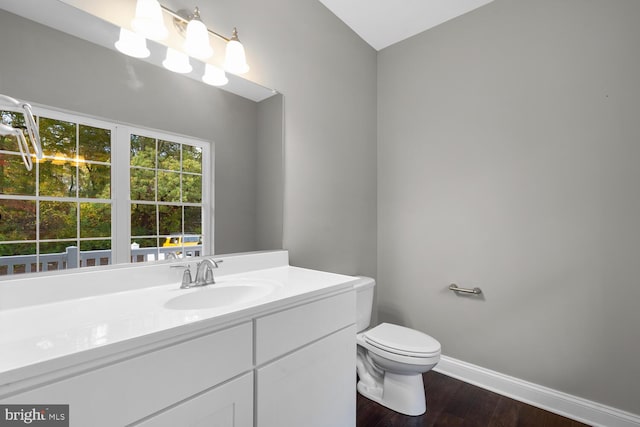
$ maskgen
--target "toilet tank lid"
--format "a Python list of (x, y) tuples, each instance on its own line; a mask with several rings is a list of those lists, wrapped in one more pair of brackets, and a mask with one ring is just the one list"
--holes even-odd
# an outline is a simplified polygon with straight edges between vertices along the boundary
[(364, 333), (365, 340), (371, 344), (384, 350), (418, 356), (424, 356), (438, 354), (441, 350), (441, 346), (439, 342), (430, 336), (422, 332), (409, 328), (393, 324), (383, 323)]
[(359, 290), (370, 288), (375, 286), (375, 281), (373, 278), (362, 276), (356, 276), (357, 278), (353, 285), (354, 289)]

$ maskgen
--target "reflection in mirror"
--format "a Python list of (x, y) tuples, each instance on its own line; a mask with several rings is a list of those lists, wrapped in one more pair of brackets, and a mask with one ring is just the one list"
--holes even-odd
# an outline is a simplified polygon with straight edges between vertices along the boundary
[[(47, 115), (41, 112), (38, 118), (45, 158), (27, 172), (15, 150), (15, 142), (0, 136), (0, 276), (89, 266), (280, 248), (282, 244), (283, 162), (283, 95), (277, 94), (256, 101), (229, 93), (143, 62), (132, 60), (112, 51), (7, 12), (0, 9), (0, 35), (6, 39), (21, 39), (23, 43), (10, 43), (3, 48), (13, 60), (0, 62), (0, 91), (55, 110), (78, 112)], [(155, 136), (134, 132), (127, 142), (117, 138), (118, 123), (133, 123), (140, 129), (156, 129)], [(2, 122), (19, 125), (22, 118), (18, 112), (1, 111)], [(191, 137), (211, 148), (207, 158), (199, 145), (184, 143)], [(113, 227), (115, 218), (129, 222), (125, 233)], [(121, 217), (114, 200), (125, 200), (127, 213)], [(90, 252), (97, 255), (90, 259), (81, 254)], [(21, 46), (32, 46), (27, 53)]]
[(203, 197), (203, 160), (207, 157), (202, 147), (185, 142), (181, 143), (132, 133), (129, 137), (129, 178), (131, 262), (144, 262), (152, 260), (175, 259), (203, 255), (203, 240), (206, 244), (207, 237), (203, 236), (202, 211), (208, 205)]

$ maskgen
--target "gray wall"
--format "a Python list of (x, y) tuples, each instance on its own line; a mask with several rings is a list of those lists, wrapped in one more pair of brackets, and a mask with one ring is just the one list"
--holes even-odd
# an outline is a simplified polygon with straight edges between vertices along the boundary
[[(256, 162), (256, 177), (257, 181), (256, 194), (256, 250), (265, 250), (277, 248), (282, 248), (283, 240), (283, 217), (284, 195), (282, 190), (284, 186), (283, 111), (283, 96), (279, 94), (258, 103), (258, 117), (257, 124), (258, 128)], [(277, 188), (281, 191), (273, 191)]]
[[(499, 0), (380, 52), (378, 59), (378, 245), (379, 313), (381, 320), (394, 320), (429, 333), (442, 342), (445, 355), (635, 413), (640, 413), (640, 309), (640, 265), (638, 258), (640, 247), (640, 143), (640, 58), (638, 54), (640, 2), (633, 0)], [(483, 299), (457, 297), (446, 288), (451, 283), (484, 289)]]
[[(107, 49), (89, 43), (0, 10), (0, 37), (3, 41), (2, 54), (13, 59), (0, 61), (0, 92), (32, 102), (141, 126), (170, 131), (215, 142), (215, 245), (216, 253), (256, 250), (257, 162), (258, 108), (256, 103)], [(276, 197), (282, 198), (282, 187), (271, 188)]]
[(284, 93), (285, 99), (285, 168), (284, 247), (289, 250), (292, 264), (342, 273), (376, 275), (376, 52), (356, 35), (317, 0), (221, 0), (216, 2), (216, 19), (225, 20), (214, 24), (215, 28), (238, 27), (251, 67), (248, 78)]

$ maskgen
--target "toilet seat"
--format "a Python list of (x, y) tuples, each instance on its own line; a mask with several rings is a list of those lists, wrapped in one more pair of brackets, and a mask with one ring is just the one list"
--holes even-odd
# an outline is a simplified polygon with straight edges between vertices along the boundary
[(363, 334), (364, 341), (371, 346), (383, 351), (397, 355), (421, 358), (429, 358), (440, 355), (441, 347), (439, 342), (428, 335), (416, 330), (396, 325), (386, 323), (382, 323)]

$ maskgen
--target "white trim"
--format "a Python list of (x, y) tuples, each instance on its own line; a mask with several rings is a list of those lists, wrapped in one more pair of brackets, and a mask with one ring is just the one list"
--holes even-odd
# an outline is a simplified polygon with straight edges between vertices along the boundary
[(608, 406), (529, 382), (449, 357), (443, 355), (439, 363), (433, 370), (446, 375), (494, 392), (532, 405), (557, 414), (594, 426), (613, 427), (640, 427), (640, 416)]
[(128, 133), (122, 131), (122, 126), (116, 124), (115, 139), (115, 143), (112, 147), (112, 163), (118, 166), (112, 168), (112, 191), (111, 196), (113, 201), (112, 216), (112, 248), (114, 251), (112, 254), (112, 264), (131, 263), (131, 226), (130, 205), (129, 201), (130, 197), (130, 173), (129, 169), (130, 159), (130, 141)]

